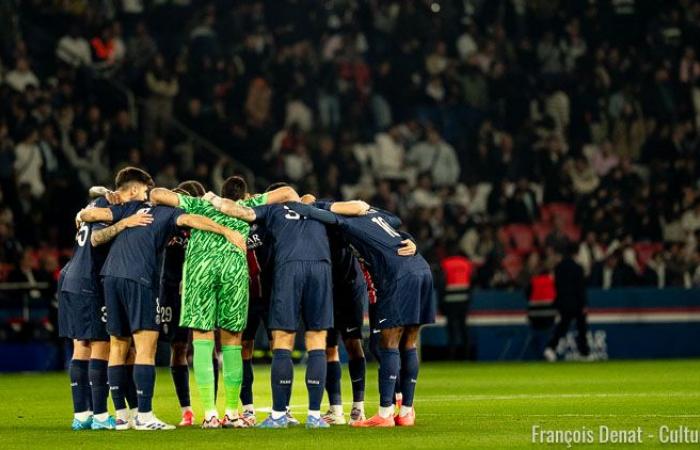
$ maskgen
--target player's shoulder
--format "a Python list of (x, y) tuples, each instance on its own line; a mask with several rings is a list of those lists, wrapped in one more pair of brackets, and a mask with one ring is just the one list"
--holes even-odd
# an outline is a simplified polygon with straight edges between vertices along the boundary
[(98, 197), (90, 202), (87, 207), (101, 208), (105, 208), (110, 206), (110, 204), (105, 197)]

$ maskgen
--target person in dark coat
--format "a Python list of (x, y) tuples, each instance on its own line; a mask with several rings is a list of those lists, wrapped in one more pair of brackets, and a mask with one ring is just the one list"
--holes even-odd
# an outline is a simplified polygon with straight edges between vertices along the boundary
[(567, 332), (571, 324), (575, 319), (577, 328), (577, 346), (580, 354), (584, 357), (588, 357), (590, 351), (587, 340), (587, 333), (588, 327), (585, 309), (586, 305), (586, 282), (583, 268), (573, 258), (577, 251), (577, 245), (571, 244), (566, 249), (562, 259), (557, 265), (554, 272), (556, 292), (555, 306), (559, 314), (559, 320), (556, 325), (551, 338), (544, 352), (545, 358), (549, 361), (556, 361), (556, 348), (560, 340)]

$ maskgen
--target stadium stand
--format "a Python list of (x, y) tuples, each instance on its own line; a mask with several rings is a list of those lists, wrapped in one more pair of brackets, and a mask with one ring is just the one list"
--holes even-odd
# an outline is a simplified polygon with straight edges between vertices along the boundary
[(633, 271), (632, 285), (700, 286), (700, 190), (698, 179), (700, 108), (700, 3), (688, 1), (643, 2), (483, 1), (452, 2), (396, 1), (332, 1), (309, 4), (296, 0), (238, 2), (185, 0), (177, 1), (1, 2), (0, 17), (0, 281), (8, 279), (30, 257), (33, 271), (55, 272), (71, 248), (73, 217), (91, 184), (108, 184), (115, 170), (127, 164), (147, 168), (160, 185), (170, 187), (185, 179), (198, 179), (216, 191), (225, 176), (241, 172), (260, 190), (270, 181), (286, 180), (321, 197), (360, 198), (399, 214), (435, 267), (455, 244), (476, 264), (475, 288), (524, 287), (528, 277), (518, 276), (532, 252), (540, 254), (535, 264), (550, 264), (552, 253), (572, 240), (581, 242), (578, 258), (590, 275), (614, 253)]

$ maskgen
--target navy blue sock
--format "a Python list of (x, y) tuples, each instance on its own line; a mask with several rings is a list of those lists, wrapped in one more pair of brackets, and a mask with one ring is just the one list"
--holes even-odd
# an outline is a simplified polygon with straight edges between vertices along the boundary
[(154, 391), (155, 379), (155, 365), (150, 365), (134, 364), (134, 381), (136, 386), (136, 390), (138, 398), (138, 409), (139, 413), (146, 413), (152, 411), (152, 399)]
[(130, 409), (137, 408), (138, 405), (137, 390), (134, 379), (134, 364), (130, 364), (125, 366), (127, 375), (126, 378), (124, 395)]
[(76, 413), (84, 412), (90, 410), (91, 404), (89, 397), (90, 388), (88, 370), (89, 364), (87, 360), (80, 360), (72, 359), (70, 364), (69, 373), (74, 411)]
[(314, 411), (319, 411), (323, 397), (324, 389), (326, 382), (326, 369), (327, 369), (325, 348), (322, 350), (314, 350), (308, 351), (306, 374), (306, 382), (309, 399), (309, 410)]
[(353, 359), (348, 362), (350, 376), (351, 380), (353, 396), (353, 402), (360, 402), (364, 401), (365, 384), (366, 374), (366, 359), (364, 357), (357, 359)]
[(252, 360), (243, 360), (243, 375), (240, 394), (240, 400), (242, 405), (246, 405), (253, 404), (253, 396), (252, 387), (254, 379), (254, 375), (252, 363)]
[(396, 381), (398, 377), (400, 369), (400, 355), (398, 349), (385, 349), (381, 348), (379, 351), (380, 361), (378, 381), (379, 385), (380, 399), (380, 406), (385, 407), (390, 407), (393, 403), (396, 386)]
[(216, 402), (218, 392), (219, 370), (219, 359), (218, 359), (215, 354), (212, 360), (214, 375), (214, 399)]
[(109, 394), (109, 386), (107, 380), (107, 370), (108, 362), (100, 359), (90, 359), (89, 364), (89, 376), (93, 409), (94, 414), (102, 414), (107, 412), (107, 401)]
[(341, 365), (339, 361), (327, 361), (327, 370), (325, 387), (328, 394), (329, 402), (330, 405), (342, 405), (341, 384)]
[(118, 365), (116, 366), (109, 366), (107, 372), (108, 382), (111, 396), (116, 410), (122, 410), (127, 408), (126, 401), (127, 380), (128, 376), (126, 365)]
[(190, 396), (189, 375), (189, 366), (185, 365), (171, 366), (171, 374), (180, 406), (185, 407), (191, 406)]
[(291, 356), (291, 351), (282, 349), (273, 350), (273, 357), (271, 367), (271, 382), (273, 401), (273, 411), (282, 412), (286, 410), (291, 393), (293, 378), (293, 364)]
[(394, 396), (394, 400), (393, 403), (396, 403), (395, 395), (402, 394), (401, 383), (401, 372), (399, 369), (396, 380)]
[(416, 348), (401, 351), (401, 377), (401, 390), (403, 397), (402, 404), (408, 407), (413, 405), (414, 396), (419, 370), (419, 364)]

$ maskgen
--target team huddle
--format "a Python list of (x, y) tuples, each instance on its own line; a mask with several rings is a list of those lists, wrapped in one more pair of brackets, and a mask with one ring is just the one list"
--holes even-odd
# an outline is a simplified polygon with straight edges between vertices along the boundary
[[(354, 427), (412, 426), (415, 422), (414, 397), (419, 364), (416, 348), (420, 325), (434, 322), (432, 273), (426, 261), (417, 253), (413, 237), (398, 229), (402, 223), (396, 216), (358, 201), (318, 201), (310, 194), (300, 197), (292, 187), (281, 183), (270, 186), (264, 194), (251, 195), (243, 178), (230, 176), (224, 183), (220, 196), (207, 191), (198, 181), (183, 182), (174, 190), (156, 188), (149, 173), (129, 166), (116, 175), (114, 192), (98, 186), (90, 190), (94, 200), (76, 215), (77, 234), (74, 255), (61, 272), (58, 289), (60, 335), (73, 340), (74, 348), (70, 369), (74, 416), (72, 429), (167, 430), (176, 428), (156, 418), (152, 406), (155, 381), (155, 357), (159, 339), (169, 342), (171, 349), (171, 372), (182, 415), (181, 427), (196, 423), (190, 401), (188, 351), (191, 344), (195, 381), (204, 409), (202, 428), (284, 428), (299, 424), (289, 410), (294, 371), (292, 356), (297, 330), (303, 325), (306, 354), (305, 381), (308, 393), (306, 428), (321, 428), (348, 423)], [(259, 326), (265, 327), (272, 352), (271, 376), (272, 410), (262, 423), (257, 423), (253, 399), (253, 345)], [(364, 403), (366, 369), (362, 341), (364, 306), (369, 304), (370, 348), (380, 364), (378, 378), (380, 402), (378, 414), (366, 419)], [(353, 400), (348, 422), (345, 417), (341, 392), (340, 338), (347, 350)], [(216, 407), (219, 366), (223, 375), (225, 410), (222, 417)], [(320, 414), (324, 391), (328, 391), (329, 411)], [(107, 403), (111, 394), (115, 415), (109, 415)]]

